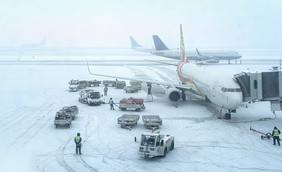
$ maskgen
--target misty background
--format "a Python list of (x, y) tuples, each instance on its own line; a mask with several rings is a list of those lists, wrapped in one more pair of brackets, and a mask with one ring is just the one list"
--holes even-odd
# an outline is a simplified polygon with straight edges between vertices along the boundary
[(11, 0), (7, 1), (1, 0), (0, 11), (0, 47), (30, 47), (34, 46), (55, 47), (112, 47), (127, 48), (131, 47), (129, 39), (129, 36), (133, 36), (139, 44), (150, 47), (153, 46), (152, 34), (156, 34), (171, 48), (175, 48), (179, 47), (179, 25), (182, 23), (186, 48), (217, 48), (248, 49), (282, 49), (282, 0), (276, 0), (178, 0), (144, 0), (140, 1), (128, 0), (59, 0)]

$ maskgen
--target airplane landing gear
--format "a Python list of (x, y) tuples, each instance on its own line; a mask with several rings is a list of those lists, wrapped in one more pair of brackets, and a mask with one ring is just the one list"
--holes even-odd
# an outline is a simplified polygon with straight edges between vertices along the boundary
[(183, 101), (186, 101), (186, 95), (184, 91), (181, 92), (181, 97)]

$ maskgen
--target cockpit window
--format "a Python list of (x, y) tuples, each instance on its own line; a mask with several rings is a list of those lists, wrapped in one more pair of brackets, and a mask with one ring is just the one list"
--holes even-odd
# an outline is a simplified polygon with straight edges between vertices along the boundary
[(222, 87), (221, 90), (223, 92), (241, 92), (241, 89), (239, 88), (228, 88)]

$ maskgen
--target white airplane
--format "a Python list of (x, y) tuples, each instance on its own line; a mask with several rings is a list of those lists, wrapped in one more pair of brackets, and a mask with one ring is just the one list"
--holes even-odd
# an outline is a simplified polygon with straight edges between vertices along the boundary
[[(195, 53), (195, 51), (186, 50), (187, 56), (188, 59), (197, 61), (197, 64), (214, 63), (219, 63), (220, 60), (228, 60), (228, 63), (230, 63), (230, 60), (236, 60), (242, 57), (241, 56), (238, 52), (237, 52), (230, 50), (213, 50), (215, 51), (210, 50), (202, 51), (202, 53), (201, 54), (197, 48)], [(180, 59), (180, 53), (182, 53), (178, 50), (172, 50), (167, 47), (159, 37), (158, 35), (153, 35), (153, 38), (155, 47), (155, 51), (153, 51), (150, 53), (160, 56), (173, 59)]]
[(167, 82), (162, 82), (150, 80), (142, 80), (135, 78), (129, 78), (113, 76), (99, 74), (95, 74), (91, 72), (89, 66), (88, 67), (89, 73), (93, 75), (107, 77), (122, 79), (131, 80), (136, 80), (147, 83), (162, 85), (167, 87), (166, 94), (169, 100), (174, 101), (178, 101), (182, 99), (180, 98), (186, 97), (185, 93), (186, 94), (195, 98), (202, 98), (222, 108), (222, 110), (226, 110), (224, 118), (229, 120), (231, 117), (231, 112), (236, 112), (236, 109), (240, 106), (243, 101), (243, 95), (239, 85), (232, 77), (228, 77), (223, 74), (225, 73), (216, 73), (213, 71), (189, 62), (186, 57), (185, 52), (183, 37), (182, 29), (182, 25), (180, 25), (180, 34), (181, 60), (177, 66), (177, 73), (182, 84), (179, 84)]

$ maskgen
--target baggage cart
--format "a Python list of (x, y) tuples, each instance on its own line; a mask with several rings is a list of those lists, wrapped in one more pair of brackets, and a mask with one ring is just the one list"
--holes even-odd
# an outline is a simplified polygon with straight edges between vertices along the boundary
[(121, 109), (122, 111), (129, 110), (133, 110), (137, 111), (144, 110), (146, 108), (143, 103), (144, 101), (144, 99), (138, 99), (131, 97), (128, 99), (124, 99), (126, 98), (122, 99), (119, 103), (119, 107), (118, 105), (119, 109)]
[(142, 119), (144, 123), (144, 124), (147, 128), (154, 129), (159, 128), (160, 125), (162, 125), (162, 119), (158, 116), (160, 115), (144, 115), (143, 117), (142, 115)]
[(117, 119), (118, 124), (122, 125), (121, 126), (121, 128), (129, 128), (131, 130), (132, 127), (137, 124), (138, 121), (140, 117), (140, 115), (126, 114), (123, 115)]

